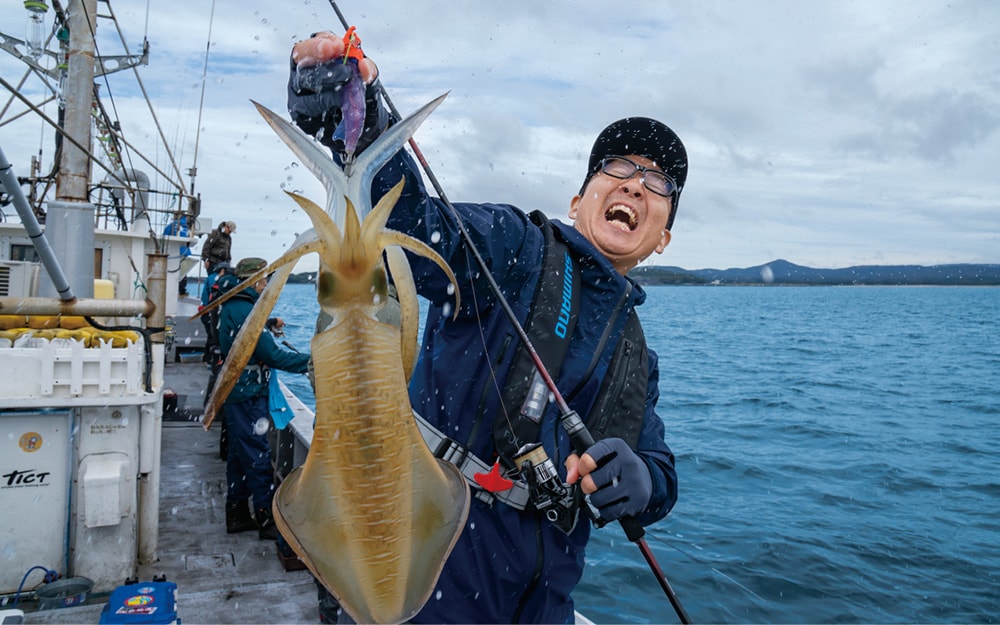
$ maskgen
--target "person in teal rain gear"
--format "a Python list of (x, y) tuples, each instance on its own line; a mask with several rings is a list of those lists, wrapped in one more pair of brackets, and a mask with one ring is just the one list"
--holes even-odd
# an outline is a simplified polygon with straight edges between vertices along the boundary
[[(279, 429), (284, 429), (293, 417), (291, 409), (279, 386), (277, 373), (272, 370), (269, 385), (269, 412), (275, 427)], [(266, 322), (265, 329), (280, 343), (293, 351), (298, 352), (295, 348), (284, 339), (284, 333), (285, 321), (279, 317), (271, 317)]]
[[(269, 408), (270, 382), (274, 368), (296, 373), (306, 373), (311, 355), (286, 349), (276, 342), (271, 332), (262, 331), (249, 362), (222, 407), (228, 433), (226, 523), (228, 534), (257, 529), (259, 538), (274, 540), (279, 536), (270, 510), (274, 489), (271, 464), (271, 451), (266, 435), (273, 426)], [(219, 345), (224, 355), (228, 355), (239, 331), (268, 282), (266, 276), (245, 288), (222, 306), (218, 328)], [(246, 279), (268, 264), (263, 258), (243, 258), (235, 267), (236, 278)], [(252, 498), (253, 517), (247, 505), (248, 498)]]
[[(173, 216), (171, 221), (167, 225), (164, 230), (164, 235), (169, 236), (188, 237), (187, 216), (181, 211), (177, 211)], [(180, 297), (188, 295), (187, 282), (188, 278), (185, 273), (178, 282), (178, 289)], [(189, 245), (183, 245), (180, 249), (180, 257), (182, 260), (187, 257), (192, 255), (192, 251)]]

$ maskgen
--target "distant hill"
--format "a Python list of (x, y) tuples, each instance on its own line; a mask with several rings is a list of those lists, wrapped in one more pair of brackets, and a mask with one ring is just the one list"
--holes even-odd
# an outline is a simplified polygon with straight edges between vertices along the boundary
[[(803, 266), (779, 259), (766, 264), (747, 268), (711, 269), (691, 270), (673, 266), (639, 266), (628, 274), (639, 283), (645, 285), (843, 285), (955, 285), (1000, 286), (1000, 264), (954, 264), (927, 266), (913, 265), (867, 265), (836, 269), (820, 269)], [(291, 274), (289, 284), (315, 283), (316, 271)]]
[(317, 272), (304, 272), (291, 274), (288, 279), (288, 284), (302, 284), (306, 283), (311, 284), (315, 283)]
[(911, 265), (867, 265), (836, 269), (818, 269), (798, 265), (779, 259), (766, 264), (748, 268), (712, 269), (689, 270), (677, 267), (661, 266), (643, 266), (635, 268), (629, 275), (642, 285), (835, 285), (1000, 285), (1000, 264), (954, 264), (929, 266)]

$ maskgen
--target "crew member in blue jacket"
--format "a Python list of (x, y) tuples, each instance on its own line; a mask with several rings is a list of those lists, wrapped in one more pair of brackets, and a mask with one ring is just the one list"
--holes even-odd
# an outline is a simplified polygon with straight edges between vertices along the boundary
[[(604, 521), (630, 516), (647, 525), (665, 517), (678, 499), (674, 455), (664, 441), (664, 424), (657, 412), (659, 371), (657, 358), (631, 320), (646, 294), (626, 273), (653, 253), (662, 253), (672, 237), (670, 231), (687, 173), (687, 155), (681, 140), (664, 123), (634, 116), (617, 121), (602, 132), (594, 144), (580, 192), (569, 201), (572, 226), (504, 204), (454, 203), (466, 228), (522, 325), (533, 323), (543, 290), (553, 287), (543, 277), (552, 248), (567, 256), (563, 275), (577, 274), (578, 281), (560, 290), (577, 290), (571, 335), (555, 381), (561, 393), (599, 440), (581, 459), (574, 454), (555, 405), (546, 406), (534, 428), (518, 429), (518, 406), (506, 405), (519, 358), (518, 337), (470, 254), (447, 207), (426, 190), (414, 161), (403, 150), (381, 171), (372, 186), (373, 201), (405, 177), (405, 189), (386, 226), (409, 234), (431, 245), (452, 267), (460, 283), (462, 307), (456, 320), (447, 279), (432, 262), (410, 255), (419, 293), (430, 301), (420, 356), (409, 389), (414, 409), (442, 432), (489, 465), (497, 461), (510, 468), (510, 443), (540, 443), (567, 483), (578, 483)], [(466, 528), (446, 564), (431, 598), (412, 622), (569, 623), (575, 619), (571, 593), (581, 578), (591, 524), (581, 520), (567, 534), (529, 504), (524, 510), (489, 497), (474, 497)], [(289, 108), (293, 121), (337, 152), (340, 147), (321, 129), (340, 118), (336, 88), (313, 91), (297, 86), (294, 65), (289, 85)], [(374, 86), (368, 86), (368, 126), (385, 117), (371, 114), (379, 105)], [(367, 127), (358, 148), (371, 142), (385, 126)]]
[[(250, 360), (223, 405), (224, 416), (228, 433), (226, 522), (228, 534), (257, 529), (260, 539), (276, 539), (278, 535), (271, 510), (274, 489), (272, 477), (271, 452), (266, 435), (272, 426), (268, 404), (269, 380), (272, 368), (297, 373), (306, 373), (311, 354), (297, 352), (280, 347), (270, 332), (264, 331), (260, 336)], [(228, 354), (239, 331), (267, 283), (266, 277), (249, 286), (223, 304), (219, 319), (218, 338), (223, 354)], [(238, 278), (245, 279), (266, 266), (266, 260), (259, 258), (245, 258), (238, 262), (235, 272)], [(246, 503), (252, 497), (253, 517)]]

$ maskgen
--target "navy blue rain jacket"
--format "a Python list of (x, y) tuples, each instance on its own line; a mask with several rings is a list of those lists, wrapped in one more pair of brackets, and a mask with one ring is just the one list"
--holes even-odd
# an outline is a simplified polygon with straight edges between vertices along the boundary
[[(262, 396), (267, 396), (269, 379), (260, 365), (295, 373), (306, 373), (310, 357), (310, 353), (299, 353), (284, 348), (277, 343), (270, 332), (262, 331), (248, 365), (227, 398), (225, 403), (235, 403)], [(223, 354), (228, 354), (242, 325), (250, 314), (259, 295), (251, 286), (222, 305), (218, 324), (218, 341)]]
[[(439, 199), (428, 196), (412, 159), (402, 152), (381, 171), (372, 187), (374, 200), (406, 176), (404, 191), (387, 225), (426, 242), (444, 258), (458, 278), (462, 302), (458, 319), (453, 321), (454, 297), (449, 294), (448, 277), (432, 262), (410, 255), (419, 293), (431, 301), (418, 364), (409, 389), (413, 408), (441, 430), (490, 464), (496, 459), (491, 429), (500, 404), (496, 385), (503, 386), (518, 343), (515, 332), (465, 246), (450, 213)], [(557, 623), (574, 621), (571, 594), (582, 574), (591, 524), (582, 518), (569, 536), (534, 511), (520, 511), (499, 502), (491, 506), (474, 498), (467, 526), (449, 558), (434, 593), (413, 622)], [(628, 314), (646, 298), (642, 288), (616, 272), (607, 259), (571, 226), (555, 221), (551, 222), (578, 262), (582, 280), (580, 315), (557, 385), (571, 407), (585, 418), (590, 413)], [(525, 322), (537, 286), (543, 253), (543, 233), (523, 212), (508, 204), (455, 204), (469, 233), (521, 323)], [(636, 451), (649, 466), (653, 487), (650, 504), (638, 520), (646, 525), (664, 517), (676, 502), (677, 484), (673, 454), (664, 441), (664, 426), (655, 409), (659, 397), (657, 356), (651, 351), (646, 407)], [(565, 479), (564, 461), (571, 452), (570, 441), (558, 423), (558, 409), (550, 404), (543, 418), (541, 442)], [(612, 337), (594, 360), (597, 348), (606, 331)]]

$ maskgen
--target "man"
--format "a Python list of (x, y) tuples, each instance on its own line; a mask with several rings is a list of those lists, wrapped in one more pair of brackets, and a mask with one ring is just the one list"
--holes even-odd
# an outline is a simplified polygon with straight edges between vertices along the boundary
[[(205, 349), (203, 359), (208, 365), (210, 372), (203, 400), (203, 407), (207, 403), (223, 364), (223, 355), (218, 340), (219, 309), (214, 309), (200, 318), (206, 331)], [(222, 262), (210, 267), (207, 259), (204, 263), (207, 274), (202, 291), (199, 311), (240, 282), (235, 275), (233, 269), (227, 262)], [(221, 460), (228, 460), (228, 433), (225, 419), (222, 419), (220, 425), (220, 438), (219, 455)]]
[[(555, 406), (545, 404), (543, 387), (534, 410), (528, 410), (533, 370), (511, 324), (473, 262), (448, 208), (426, 191), (414, 161), (402, 151), (377, 176), (372, 188), (373, 201), (404, 177), (405, 189), (386, 226), (426, 241), (449, 263), (460, 281), (462, 306), (455, 321), (447, 280), (430, 260), (410, 256), (419, 293), (430, 301), (420, 357), (409, 387), (414, 409), (461, 448), (488, 466), (497, 461), (510, 472), (519, 467), (514, 459), (522, 445), (540, 443), (556, 466), (565, 466), (564, 482), (578, 483), (604, 521), (634, 516), (644, 526), (663, 518), (677, 501), (677, 482), (673, 455), (663, 439), (664, 425), (655, 410), (659, 396), (657, 355), (648, 348), (633, 310), (645, 300), (644, 291), (625, 274), (654, 252), (661, 253), (670, 241), (670, 230), (687, 171), (686, 150), (671, 129), (656, 120), (626, 117), (605, 129), (595, 142), (580, 193), (570, 200), (571, 226), (503, 204), (454, 204), (469, 234), (548, 366), (569, 406), (581, 416), (598, 442), (580, 459), (574, 453)], [(590, 523), (560, 528), (541, 512), (538, 497), (522, 508), (503, 499), (503, 493), (484, 493), (477, 489), (466, 528), (452, 552), (431, 598), (412, 622), (573, 622), (572, 591), (581, 577)], [(309, 133), (340, 119), (334, 88), (305, 89), (296, 74), (325, 74), (326, 61), (313, 66), (295, 67), (289, 85), (289, 107), (293, 120)], [(292, 58), (317, 58), (308, 49), (312, 40), (298, 44)], [(378, 106), (374, 87), (368, 87), (368, 111)], [(337, 153), (338, 146), (320, 132), (320, 138)]]
[(231, 251), (232, 241), (231, 236), (236, 230), (236, 224), (232, 221), (223, 221), (209, 235), (202, 247), (201, 256), (203, 261), (207, 261), (209, 266), (214, 266), (220, 263), (231, 263)]
[[(232, 268), (228, 262), (220, 262), (214, 265), (205, 259), (206, 277), (201, 290), (199, 312), (222, 293), (222, 286), (225, 282), (222, 278), (227, 275), (235, 278)], [(206, 340), (204, 360), (211, 364), (218, 364), (220, 352), (216, 335), (218, 318), (218, 310), (202, 315), (201, 319), (206, 332)], [(234, 285), (239, 280), (235, 280), (230, 286)]]
[[(252, 356), (223, 406), (226, 429), (228, 434), (226, 524), (228, 533), (236, 533), (257, 528), (260, 539), (277, 539), (277, 531), (270, 509), (274, 490), (272, 477), (271, 454), (267, 434), (272, 426), (268, 402), (269, 384), (272, 368), (298, 373), (307, 372), (310, 355), (285, 349), (276, 343), (271, 333), (264, 330), (259, 337)], [(255, 303), (267, 284), (267, 278), (263, 278), (234, 296), (221, 307), (218, 330), (218, 340), (224, 356), (228, 354), (240, 329), (250, 314)], [(236, 266), (235, 274), (241, 281), (268, 265), (263, 258), (243, 258)], [(246, 501), (251, 496), (254, 512), (252, 518)]]
[(283, 319), (279, 317), (270, 317), (265, 324), (265, 328), (276, 338), (284, 338), (284, 331), (285, 323)]

